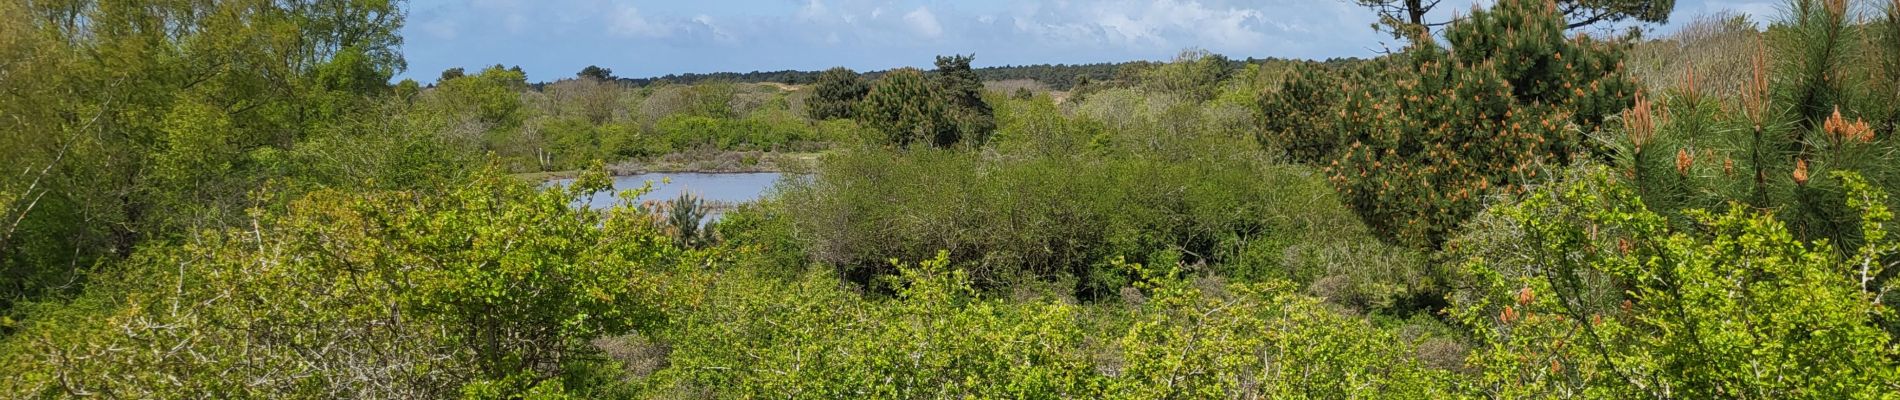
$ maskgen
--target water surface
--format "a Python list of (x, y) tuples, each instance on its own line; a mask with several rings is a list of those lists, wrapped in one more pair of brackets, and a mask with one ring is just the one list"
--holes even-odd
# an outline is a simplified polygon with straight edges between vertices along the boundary
[[(592, 208), (605, 208), (614, 205), (619, 191), (639, 188), (650, 180), (653, 185), (653, 190), (636, 198), (635, 202), (654, 201), (669, 201), (675, 199), (683, 192), (691, 193), (709, 202), (728, 203), (742, 203), (758, 199), (779, 180), (782, 174), (775, 172), (757, 172), (753, 173), (652, 173), (615, 177), (613, 183), (614, 189), (610, 192), (596, 194), (582, 200)], [(565, 185), (571, 183), (571, 178), (550, 182), (555, 185)]]

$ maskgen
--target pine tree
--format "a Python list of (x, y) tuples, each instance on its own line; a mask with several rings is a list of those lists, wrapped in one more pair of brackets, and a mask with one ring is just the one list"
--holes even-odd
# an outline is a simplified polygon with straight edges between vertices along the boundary
[(843, 67), (835, 67), (825, 71), (819, 75), (815, 84), (813, 95), (806, 103), (806, 111), (809, 117), (815, 120), (823, 120), (839, 118), (849, 118), (857, 104), (869, 91), (869, 87), (857, 72)]
[(900, 68), (886, 73), (874, 84), (858, 107), (857, 115), (860, 122), (877, 131), (884, 133), (888, 143), (900, 147), (908, 147), (914, 144), (922, 144), (940, 147), (948, 147), (958, 141), (958, 130), (943, 118), (942, 106), (938, 101), (934, 88), (921, 71), (911, 68)]
[(1266, 147), (1283, 151), (1294, 161), (1311, 163), (1329, 161), (1335, 157), (1341, 146), (1339, 133), (1334, 123), (1337, 119), (1334, 112), (1343, 100), (1341, 88), (1345, 83), (1329, 68), (1313, 63), (1296, 64), (1276, 90), (1264, 91), (1256, 98), (1256, 116), (1260, 129), (1257, 139)]
[(1622, 72), (1623, 45), (1600, 42), (1587, 37), (1565, 38), (1565, 21), (1547, 0), (1506, 0), (1450, 26), (1445, 34), (1452, 47), (1447, 51), (1430, 40), (1417, 40), (1401, 57), (1391, 86), (1373, 87), (1350, 95), (1340, 113), (1342, 131), (1350, 145), (1326, 168), (1344, 196), (1366, 222), (1396, 242), (1424, 248), (1437, 247), (1450, 231), (1482, 207), (1481, 199), (1490, 191), (1516, 192), (1537, 177), (1544, 165), (1563, 165), (1584, 149), (1574, 130), (1592, 130), (1606, 118), (1627, 106), (1636, 86)]
[[(993, 109), (982, 99), (982, 81), (971, 69), (972, 55), (937, 56), (935, 69), (930, 76), (940, 101), (944, 104), (945, 119), (955, 126), (957, 137), (949, 143), (962, 142), (971, 146), (979, 146), (986, 141), (996, 128)], [(943, 140), (939, 140), (939, 146), (948, 146)]]

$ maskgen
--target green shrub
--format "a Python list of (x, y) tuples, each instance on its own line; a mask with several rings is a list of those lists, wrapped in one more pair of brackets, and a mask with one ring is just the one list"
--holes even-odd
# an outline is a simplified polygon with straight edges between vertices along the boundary
[(1061, 157), (1083, 154), (1089, 150), (1090, 142), (1104, 131), (1105, 127), (1094, 119), (1078, 119), (1066, 117), (1054, 100), (1046, 96), (1023, 100), (1012, 99), (997, 103), (996, 114), (999, 127), (998, 136), (992, 141), (999, 152), (1033, 157)]
[[(1704, 88), (1696, 69), (1689, 69), (1676, 86), (1658, 89), (1658, 94), (1641, 99), (1599, 138), (1617, 171), (1650, 208), (1681, 225), (1698, 223), (1686, 210), (1720, 208), (1735, 200), (1753, 207), (1778, 210), (1777, 215), (1800, 240), (1827, 239), (1842, 247), (1859, 245), (1858, 219), (1845, 205), (1846, 191), (1833, 172), (1852, 171), (1886, 190), (1900, 186), (1900, 163), (1890, 133), (1882, 132), (1882, 120), (1893, 105), (1871, 89), (1886, 86), (1877, 72), (1879, 63), (1860, 57), (1880, 51), (1867, 32), (1836, 12), (1832, 5), (1806, 1), (1794, 4), (1767, 34), (1750, 34), (1745, 73), (1738, 98), (1713, 97)], [(1815, 48), (1833, 48), (1836, 52), (1817, 52)]]
[(1463, 243), (1494, 255), (1466, 259), (1463, 272), (1468, 286), (1449, 313), (1467, 326), (1484, 347), (1469, 360), (1479, 372), (1469, 384), (1482, 397), (1537, 397), (1573, 393), (1615, 398), (1658, 397), (1762, 397), (1882, 398), (1893, 392), (1900, 369), (1890, 335), (1880, 329), (1879, 322), (1893, 315), (1878, 299), (1887, 288), (1874, 280), (1900, 246), (1886, 236), (1891, 217), (1884, 194), (1853, 174), (1839, 175), (1849, 191), (1846, 203), (1858, 212), (1867, 242), (1862, 247), (1837, 249), (1828, 241), (1804, 242), (1771, 215), (1732, 204), (1723, 212), (1690, 211), (1695, 226), (1678, 230), (1663, 216), (1646, 209), (1636, 195), (1602, 169), (1590, 169), (1553, 188), (1538, 190), (1521, 202), (1494, 210), (1517, 235)]
[(812, 128), (802, 121), (786, 121), (769, 115), (740, 119), (730, 119), (683, 115), (677, 115), (661, 120), (656, 128), (659, 133), (667, 138), (671, 149), (678, 150), (773, 150), (817, 147), (808, 143), (815, 139), (817, 135)]
[[(1128, 277), (1105, 264), (1116, 257), (1165, 265), (1177, 262), (1198, 265), (1238, 279), (1284, 278), (1307, 283), (1325, 276), (1397, 271), (1373, 278), (1399, 287), (1392, 292), (1411, 293), (1429, 287), (1428, 279), (1418, 274), (1415, 262), (1367, 241), (1362, 227), (1337, 221), (1350, 218), (1315, 172), (1305, 167), (1251, 164), (1229, 160), (1103, 159), (1064, 157), (986, 160), (976, 155), (932, 151), (897, 154), (873, 151), (830, 155), (809, 182), (795, 182), (783, 192), (783, 200), (814, 260), (839, 268), (848, 278), (864, 284), (891, 273), (887, 260), (916, 258), (946, 249), (954, 264), (969, 269), (972, 278), (988, 289), (1010, 283), (1073, 280), (1075, 293), (1091, 299), (1109, 295), (1126, 285)], [(1362, 257), (1381, 257), (1390, 264), (1343, 262)], [(1371, 266), (1363, 271), (1336, 270), (1335, 265)]]
[(860, 105), (856, 117), (868, 127), (884, 134), (884, 143), (901, 147), (909, 147), (914, 144), (942, 147), (948, 147), (960, 141), (959, 133), (953, 123), (944, 117), (942, 104), (938, 101), (937, 90), (925, 77), (921, 71), (908, 68), (902, 68), (888, 72), (876, 81)]
[(1255, 109), (1260, 126), (1257, 138), (1264, 147), (1285, 151), (1292, 161), (1310, 163), (1318, 163), (1333, 160), (1344, 146), (1341, 127), (1333, 125), (1341, 119), (1336, 115), (1344, 94), (1348, 89), (1342, 90), (1345, 83), (1329, 68), (1314, 63), (1303, 63), (1296, 65), (1275, 90), (1260, 92)]
[(638, 123), (613, 123), (599, 128), (600, 136), (600, 150), (604, 155), (602, 160), (618, 160), (658, 156), (676, 151), (670, 139), (659, 133), (642, 130)]
[(658, 336), (671, 345), (667, 366), (640, 383), (651, 393), (664, 396), (833, 398), (842, 397), (915, 398), (1005, 397), (1018, 398), (1071, 398), (1346, 397), (1431, 398), (1453, 395), (1448, 373), (1427, 368), (1410, 356), (1411, 347), (1371, 325), (1328, 310), (1317, 299), (1291, 294), (1286, 284), (1223, 284), (1171, 270), (1160, 271), (1114, 261), (1113, 266), (1141, 277), (1140, 289), (1130, 289), (1131, 305), (1078, 306), (1047, 296), (992, 297), (975, 288), (967, 273), (941, 254), (916, 264), (896, 263), (892, 284), (898, 290), (888, 299), (861, 296), (842, 289), (837, 281), (822, 273), (786, 280), (758, 277), (743, 270), (724, 272), (719, 286), (706, 286), (687, 297), (699, 300), (680, 305), (681, 317)]
[(971, 68), (972, 55), (953, 55), (949, 56), (938, 56), (935, 63), (936, 68), (929, 76), (945, 119), (956, 129), (956, 141), (970, 148), (980, 147), (987, 142), (996, 129), (993, 109), (983, 97), (983, 82)]
[(1234, 63), (1224, 56), (1201, 49), (1189, 49), (1181, 52), (1170, 62), (1142, 70), (1140, 76), (1141, 85), (1152, 93), (1176, 97), (1180, 102), (1199, 103), (1213, 99), (1221, 83), (1234, 73)]
[(72, 305), (50, 311), (7, 340), (0, 359), (15, 378), (0, 382), (0, 392), (46, 396), (113, 393), (132, 397), (254, 396), (259, 397), (442, 397), (465, 393), (514, 394), (561, 387), (564, 372), (587, 360), (586, 339), (624, 332), (659, 321), (649, 267), (669, 260), (667, 243), (642, 212), (626, 205), (602, 212), (571, 207), (578, 195), (607, 187), (604, 172), (590, 173), (569, 189), (541, 189), (490, 170), (463, 184), (444, 184), (441, 191), (317, 191), (296, 201), (283, 213), (259, 213), (249, 227), (202, 232), (183, 244), (147, 246)]
[(812, 97), (805, 103), (807, 115), (814, 120), (824, 120), (851, 117), (858, 103), (869, 91), (869, 85), (865, 83), (858, 73), (843, 67), (835, 67), (821, 73), (814, 84)]
[(1483, 195), (1494, 190), (1512, 192), (1535, 180), (1543, 164), (1564, 165), (1583, 148), (1576, 130), (1590, 131), (1607, 116), (1626, 108), (1634, 86), (1621, 72), (1622, 46), (1585, 37), (1565, 38), (1564, 19), (1539, 0), (1506, 0), (1455, 23), (1444, 32), (1451, 49), (1442, 49), (1432, 40), (1418, 40), (1398, 59), (1398, 68), (1388, 74), (1395, 82), (1348, 95), (1340, 123), (1349, 144), (1328, 170), (1343, 196), (1368, 224), (1394, 242), (1422, 248), (1435, 248), (1464, 220), (1481, 209)]

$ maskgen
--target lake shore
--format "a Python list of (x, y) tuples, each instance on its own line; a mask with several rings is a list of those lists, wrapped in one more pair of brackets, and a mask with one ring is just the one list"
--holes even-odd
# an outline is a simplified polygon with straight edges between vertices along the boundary
[[(607, 165), (608, 174), (617, 177), (653, 173), (734, 173), (793, 172), (806, 170), (815, 165), (822, 152), (713, 151), (672, 153), (643, 160), (629, 160)], [(581, 170), (557, 171), (521, 173), (512, 175), (521, 179), (539, 182), (575, 178)]]

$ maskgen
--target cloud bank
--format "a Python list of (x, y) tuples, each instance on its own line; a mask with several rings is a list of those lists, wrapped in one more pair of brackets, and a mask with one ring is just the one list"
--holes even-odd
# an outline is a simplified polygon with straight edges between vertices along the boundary
[[(976, 53), (978, 65), (1109, 62), (1138, 59), (1163, 60), (1187, 48), (1202, 48), (1234, 57), (1324, 58), (1374, 55), (1397, 43), (1371, 29), (1373, 13), (1346, 0), (967, 0), (754, 0), (697, 2), (611, 0), (415, 0), (404, 33), (412, 77), (432, 78), (442, 68), (500, 64), (522, 65), (534, 80), (559, 79), (587, 65), (607, 66), (628, 77), (687, 72), (816, 69), (841, 65), (863, 70), (928, 65), (936, 54)], [(1777, 13), (1773, 0), (1679, 0), (1675, 24), (1724, 11), (1756, 16), (1758, 21)], [(1461, 12), (1489, 0), (1450, 0), (1441, 5), (1441, 13)]]

